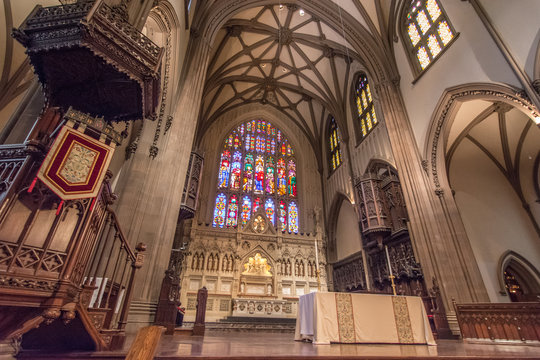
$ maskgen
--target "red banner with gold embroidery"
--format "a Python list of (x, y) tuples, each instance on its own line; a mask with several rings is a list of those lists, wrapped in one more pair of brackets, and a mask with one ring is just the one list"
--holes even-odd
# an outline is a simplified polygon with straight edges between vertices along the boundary
[(68, 126), (63, 126), (44, 161), (38, 173), (37, 177), (63, 200), (97, 197), (98, 193), (113, 154), (114, 148), (106, 144), (80, 132)]

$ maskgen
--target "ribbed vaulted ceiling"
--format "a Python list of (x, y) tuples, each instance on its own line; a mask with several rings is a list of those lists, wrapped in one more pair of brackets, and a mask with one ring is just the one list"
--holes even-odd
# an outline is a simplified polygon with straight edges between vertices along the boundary
[(203, 132), (221, 115), (240, 106), (256, 103), (276, 108), (292, 121), (302, 130), (313, 145), (317, 144), (320, 137), (323, 120), (324, 108), (334, 115), (343, 111), (343, 95), (348, 94), (346, 80), (349, 76), (352, 59), (358, 59), (358, 55), (352, 52), (349, 45), (340, 34), (316, 18), (294, 5), (276, 5), (252, 8), (244, 11), (230, 19), (220, 31), (213, 46), (213, 51), (209, 67), (202, 109), (202, 128)]

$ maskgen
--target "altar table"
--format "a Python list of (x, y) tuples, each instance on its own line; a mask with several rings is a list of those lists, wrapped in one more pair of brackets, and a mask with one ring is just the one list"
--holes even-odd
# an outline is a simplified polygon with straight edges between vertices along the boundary
[(348, 343), (384, 343), (407, 344), (421, 344), (436, 345), (421, 297), (366, 294), (338, 293), (330, 292), (326, 293), (314, 292), (300, 297), (298, 308), (295, 333), (295, 340), (312, 340), (313, 344)]

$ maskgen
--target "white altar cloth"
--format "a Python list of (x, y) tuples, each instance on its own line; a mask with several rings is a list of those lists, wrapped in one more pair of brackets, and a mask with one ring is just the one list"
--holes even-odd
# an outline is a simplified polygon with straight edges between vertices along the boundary
[(300, 297), (299, 301), (295, 334), (295, 340), (311, 339), (313, 344), (348, 343), (384, 343), (407, 344), (421, 344), (436, 345), (421, 297), (381, 295), (374, 294), (326, 293), (314, 292)]

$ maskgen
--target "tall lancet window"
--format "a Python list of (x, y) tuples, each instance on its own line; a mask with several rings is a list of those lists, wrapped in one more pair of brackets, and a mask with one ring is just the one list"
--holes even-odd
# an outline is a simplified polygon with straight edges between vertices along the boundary
[(297, 164), (294, 151), (289, 142), (282, 132), (270, 123), (263, 120), (252, 120), (238, 126), (224, 140), (222, 150), (219, 156), (217, 190), (214, 206), (213, 227), (233, 227), (245, 225), (257, 211), (262, 211), (275, 226), (279, 226), (285, 231), (298, 233), (297, 178)]
[(360, 72), (355, 88), (355, 101), (358, 120), (357, 121), (357, 138), (360, 140), (367, 136), (372, 129), (377, 125), (378, 121), (373, 103), (372, 95), (369, 83), (366, 74)]
[(410, 60), (417, 76), (423, 71), (439, 57), (444, 49), (455, 39), (456, 33), (446, 15), (438, 0), (412, 0), (407, 3), (401, 28), (402, 38), (408, 50)]
[(330, 168), (332, 172), (337, 169), (341, 165), (342, 161), (341, 153), (340, 148), (340, 139), (339, 139), (337, 123), (333, 117), (330, 118), (328, 135), (329, 149), (330, 150), (329, 155)]

